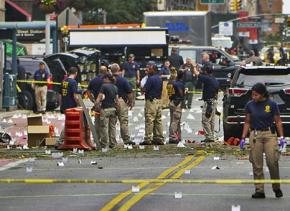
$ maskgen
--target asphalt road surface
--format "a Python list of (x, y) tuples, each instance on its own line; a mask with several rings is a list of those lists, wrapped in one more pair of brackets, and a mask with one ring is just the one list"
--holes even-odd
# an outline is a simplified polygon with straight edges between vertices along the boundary
[[(0, 211), (29, 211), (33, 210), (40, 211), (53, 210), (72, 211), (115, 210), (151, 210), (169, 210), (224, 211), (229, 210), (256, 211), (286, 211), (290, 210), (290, 185), (282, 185), (284, 197), (276, 200), (269, 184), (265, 185), (266, 199), (258, 200), (251, 199), (251, 195), (254, 191), (254, 186), (250, 184), (185, 184), (148, 182), (147, 179), (189, 179), (193, 181), (201, 179), (222, 179), (226, 180), (237, 179), (252, 179), (252, 169), (248, 160), (242, 160), (235, 156), (221, 153), (213, 154), (196, 151), (193, 155), (177, 154), (168, 154), (160, 152), (160, 157), (156, 151), (154, 156), (139, 156), (135, 154), (124, 156), (99, 156), (85, 157), (69, 156), (67, 160), (63, 158), (26, 160), (13, 167), (0, 169), (0, 181), (5, 178), (16, 179), (36, 179), (32, 181), (41, 183), (40, 179), (61, 179), (65, 182), (70, 182), (66, 179), (78, 179), (82, 182), (86, 179), (97, 179), (100, 183), (87, 184), (83, 183), (63, 183), (40, 184), (20, 183), (0, 184)], [(196, 133), (201, 128), (200, 123), (201, 114), (200, 109), (201, 102), (197, 99), (201, 96), (196, 96), (192, 109), (184, 112), (182, 121), (186, 123), (183, 129), (183, 139), (200, 140), (204, 138)], [(142, 101), (138, 103), (130, 118), (130, 128), (133, 140), (138, 140), (144, 134)], [(289, 179), (290, 171), (290, 161), (288, 157), (282, 156), (280, 164), (281, 179)], [(165, 136), (167, 133), (168, 111), (164, 110), (163, 114)], [(114, 180), (126, 180), (130, 183), (110, 183)], [(268, 179), (269, 173), (265, 167), (264, 172)], [(145, 180), (130, 184), (135, 179)], [(57, 166), (60, 161), (65, 166)], [(217, 135), (222, 138), (222, 131)], [(234, 205), (241, 208), (232, 209)], [(138, 192), (132, 193), (132, 185), (134, 190)], [(93, 160), (96, 164), (92, 165)]]

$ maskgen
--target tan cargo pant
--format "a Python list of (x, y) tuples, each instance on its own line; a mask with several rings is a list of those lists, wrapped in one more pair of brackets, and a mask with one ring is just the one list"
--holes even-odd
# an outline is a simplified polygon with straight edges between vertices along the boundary
[(169, 98), (167, 88), (168, 81), (163, 81), (162, 95), (161, 99), (162, 103), (162, 108), (168, 108), (169, 104)]
[(119, 98), (120, 109), (118, 109), (117, 115), (120, 123), (120, 127), (121, 137), (124, 143), (125, 144), (129, 142), (130, 140), (128, 125), (128, 106), (126, 102), (121, 98)]
[(47, 86), (43, 86), (35, 85), (35, 98), (37, 109), (37, 111), (41, 112), (42, 111), (46, 111), (47, 97)]
[(117, 120), (116, 113), (116, 109), (114, 108), (109, 108), (105, 109), (101, 109), (100, 116), (100, 143), (102, 148), (109, 147), (113, 148), (114, 147), (115, 147), (117, 143), (116, 140), (116, 124)]
[[(266, 162), (269, 169), (271, 179), (280, 179), (279, 172), (279, 163), (278, 163), (280, 155), (278, 143), (276, 134), (272, 134), (271, 131), (251, 131), (250, 136), (250, 152), (249, 159), (252, 164), (253, 170), (254, 179), (264, 179), (263, 166), (263, 152), (266, 156)], [(264, 184), (255, 183), (256, 192), (264, 192)], [(280, 189), (280, 184), (272, 184), (273, 190)]]
[(215, 134), (214, 136), (215, 130), (215, 113), (217, 105), (217, 101), (215, 100), (214, 99), (212, 106), (212, 112), (209, 118), (208, 119), (205, 115), (207, 107), (208, 106), (207, 102), (204, 102), (202, 112), (202, 125), (205, 132), (205, 138), (209, 140), (214, 140), (215, 138)]
[(171, 140), (178, 141), (176, 135), (177, 133), (178, 135), (179, 140), (181, 140), (181, 128), (180, 123), (181, 125), (182, 107), (182, 101), (176, 106), (173, 101), (170, 101), (169, 105), (170, 113), (170, 121), (169, 132), (169, 136)]
[(162, 116), (162, 109), (161, 100), (159, 99), (158, 99), (151, 100), (146, 100), (145, 103), (145, 141), (149, 141), (152, 142), (153, 140), (156, 141), (162, 141), (162, 143), (164, 139), (163, 135)]

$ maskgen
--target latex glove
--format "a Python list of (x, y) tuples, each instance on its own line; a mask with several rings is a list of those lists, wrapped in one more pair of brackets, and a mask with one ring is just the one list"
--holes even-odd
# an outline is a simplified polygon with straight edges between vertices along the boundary
[(284, 137), (280, 137), (278, 141), (279, 141), (279, 150), (282, 151), (283, 151), (283, 150), (286, 146), (287, 143), (285, 138)]
[(240, 141), (240, 150), (244, 150), (245, 141), (246, 140), (242, 138)]

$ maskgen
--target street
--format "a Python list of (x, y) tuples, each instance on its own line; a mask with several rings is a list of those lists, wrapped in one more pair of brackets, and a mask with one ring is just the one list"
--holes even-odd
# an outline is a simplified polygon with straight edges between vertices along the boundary
[[(290, 192), (289, 185), (281, 185), (284, 195), (283, 199), (276, 199), (268, 183), (265, 188), (266, 200), (257, 200), (251, 199), (251, 195), (254, 191), (254, 186), (250, 184), (195, 184), (186, 184), (147, 182), (146, 179), (189, 179), (194, 181), (199, 179), (226, 180), (252, 179), (252, 169), (247, 157), (239, 153), (238, 147), (227, 147), (217, 142), (212, 148), (199, 146), (203, 136), (197, 134), (201, 128), (200, 121), (201, 117), (199, 95), (195, 95), (192, 110), (184, 110), (182, 121), (187, 123), (182, 132), (184, 139), (195, 140), (196, 144), (186, 144), (186, 148), (178, 148), (174, 145), (160, 146), (159, 151), (153, 151), (153, 146), (146, 146), (145, 150), (136, 148), (132, 150), (119, 148), (106, 153), (96, 152), (84, 152), (84, 154), (75, 154), (71, 152), (65, 152), (64, 157), (54, 158), (50, 155), (45, 155), (45, 149), (41, 148), (37, 150), (31, 149), (26, 152), (22, 150), (8, 150), (1, 147), (1, 153), (25, 155), (26, 160), (10, 168), (4, 168), (8, 161), (4, 162), (0, 172), (0, 179), (36, 179), (32, 182), (40, 182), (39, 179), (62, 179), (64, 183), (70, 181), (65, 179), (79, 179), (79, 183), (64, 184), (66, 183), (36, 184), (22, 183), (0, 184), (0, 202), (1, 210), (79, 210), (202, 210), (232, 210), (232, 205), (239, 205), (241, 210), (289, 210), (290, 203), (288, 200)], [(143, 101), (137, 101), (137, 105), (133, 110), (129, 120), (132, 139), (138, 142), (144, 133)], [(287, 156), (282, 156), (280, 164), (281, 179), (289, 179), (290, 171), (290, 162)], [(168, 109), (163, 111), (164, 134), (168, 132), (167, 122), (169, 122)], [(84, 179), (96, 179), (95, 183), (85, 184)], [(267, 179), (269, 177), (269, 173), (265, 167), (264, 171)], [(138, 184), (132, 183), (134, 179), (142, 180)], [(120, 180), (128, 180), (130, 183), (120, 183)], [(219, 96), (219, 111), (221, 104), (221, 96)], [(222, 138), (222, 129), (217, 135)], [(136, 192), (132, 194), (132, 186), (138, 186), (133, 188)], [(28, 155), (35, 157), (32, 161)], [(65, 166), (57, 166), (61, 162)], [(119, 180), (115, 184), (113, 180)]]

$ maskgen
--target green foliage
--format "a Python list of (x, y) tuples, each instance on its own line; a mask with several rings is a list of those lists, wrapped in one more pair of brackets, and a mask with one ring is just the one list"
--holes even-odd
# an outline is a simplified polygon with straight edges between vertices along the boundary
[(86, 7), (82, 10), (86, 11), (83, 16), (84, 24), (102, 24), (102, 20), (101, 8), (107, 12), (107, 24), (124, 23), (139, 23), (143, 21), (143, 11), (153, 10), (154, 5), (153, 3), (157, 0), (91, 0), (87, 2)]

